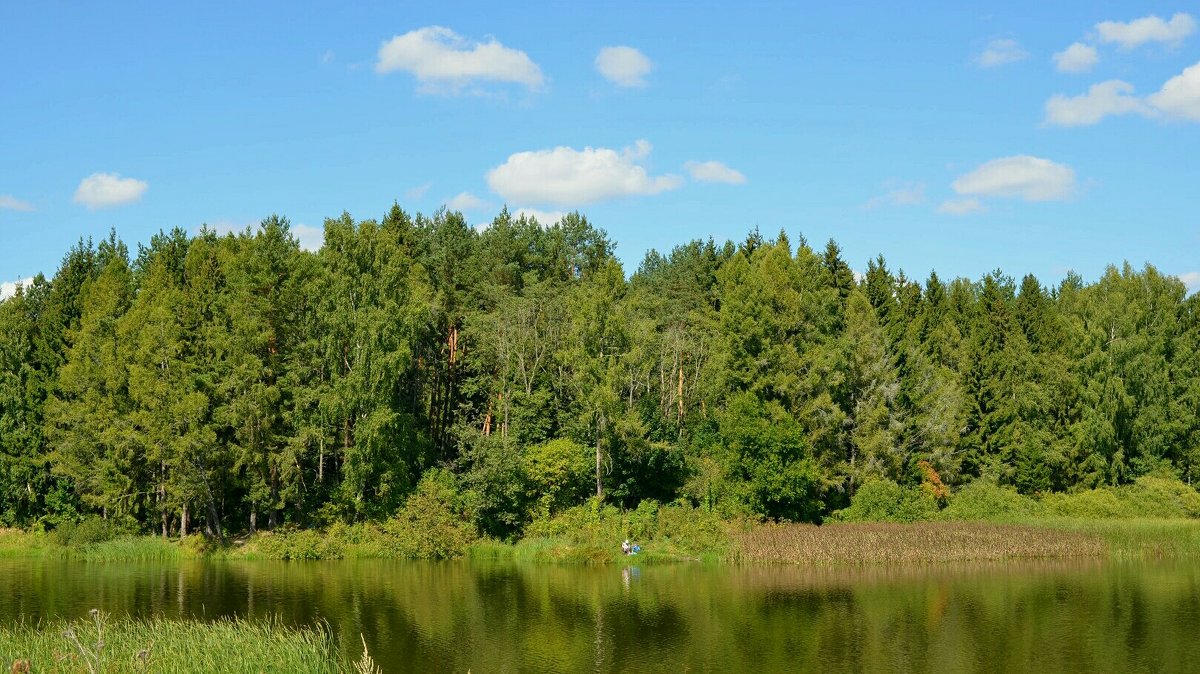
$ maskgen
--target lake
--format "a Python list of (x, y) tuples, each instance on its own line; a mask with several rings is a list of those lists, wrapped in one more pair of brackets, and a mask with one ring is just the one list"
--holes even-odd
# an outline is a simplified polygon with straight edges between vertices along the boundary
[(35, 560), (0, 560), (0, 620), (81, 617), (93, 606), (117, 615), (213, 618), (224, 616), (277, 617), (288, 623), (328, 622), (348, 656), (361, 654), (360, 632), (385, 672), (727, 672), (750, 671), (795, 672), (1014, 672), (1155, 672), (1200, 671), (1200, 568), (1186, 563), (1061, 562), (839, 570), (774, 567), (679, 565), (588, 567), (479, 562), (188, 562), (168, 564), (90, 563)]

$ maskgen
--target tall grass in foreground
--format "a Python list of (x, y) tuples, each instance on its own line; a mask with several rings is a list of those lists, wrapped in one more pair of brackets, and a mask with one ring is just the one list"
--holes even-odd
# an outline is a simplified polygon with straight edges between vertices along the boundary
[(238, 620), (202, 622), (155, 619), (146, 621), (128, 619), (110, 620), (94, 609), (88, 618), (35, 624), (0, 625), (0, 666), (15, 672), (52, 672), (96, 674), (114, 672), (158, 672), (174, 674), (207, 674), (213, 672), (333, 673), (353, 670), (339, 659), (330, 633), (322, 627), (292, 628), (273, 622), (249, 622)]
[(917, 524), (875, 523), (826, 525), (770, 524), (755, 526), (733, 535), (735, 547), (731, 556), (734, 561), (826, 565), (854, 565), (888, 563), (932, 563), (1102, 556), (1107, 548), (1100, 540), (1083, 532), (1032, 526), (984, 523), (925, 522)]

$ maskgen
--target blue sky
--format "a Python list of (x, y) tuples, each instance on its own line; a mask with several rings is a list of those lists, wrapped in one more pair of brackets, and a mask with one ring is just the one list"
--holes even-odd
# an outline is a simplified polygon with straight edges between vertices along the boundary
[(411, 212), (455, 206), (473, 223), (487, 223), (503, 205), (549, 216), (577, 208), (611, 234), (630, 273), (650, 247), (664, 250), (693, 238), (742, 239), (751, 228), (806, 236), (816, 246), (833, 236), (855, 269), (879, 252), (911, 276), (979, 276), (997, 267), (1016, 277), (1031, 272), (1052, 285), (1072, 268), (1092, 280), (1110, 263), (1152, 264), (1200, 289), (1200, 31), (1200, 6), (1186, 3), (892, 3), (841, 8), (840, 3), (556, 3), (501, 6), (494, 3), (248, 3), (2, 3), (0, 19), (0, 282), (53, 273), (67, 248), (81, 237), (103, 237), (112, 226), (127, 242), (146, 241), (158, 229), (241, 228), (273, 212), (288, 216), (307, 246), (316, 246), (322, 221), (346, 210), (357, 218), (380, 217), (394, 200)]

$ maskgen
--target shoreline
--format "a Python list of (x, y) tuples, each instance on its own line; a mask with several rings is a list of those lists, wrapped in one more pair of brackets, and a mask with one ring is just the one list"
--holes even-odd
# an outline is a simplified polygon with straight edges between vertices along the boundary
[(148, 535), (126, 535), (76, 546), (58, 544), (49, 534), (13, 529), (0, 529), (0, 559), (52, 559), (105, 563), (194, 560), (233, 561), (323, 561), (369, 559), (422, 560), (451, 559), (511, 561), (554, 564), (621, 565), (635, 559), (639, 564), (696, 563), (723, 565), (785, 565), (832, 567), (1078, 559), (1190, 559), (1200, 557), (1200, 519), (1113, 519), (1050, 518), (1037, 520), (891, 523), (887, 522), (808, 524), (724, 522), (723, 536), (711, 538), (707, 547), (685, 546), (665, 535), (639, 540), (643, 551), (634, 558), (623, 556), (618, 541), (611, 546), (566, 537), (530, 536), (512, 543), (485, 539), (471, 541), (452, 554), (422, 555), (395, 545), (381, 529), (368, 525), (261, 532), (221, 544), (200, 535), (169, 539)]

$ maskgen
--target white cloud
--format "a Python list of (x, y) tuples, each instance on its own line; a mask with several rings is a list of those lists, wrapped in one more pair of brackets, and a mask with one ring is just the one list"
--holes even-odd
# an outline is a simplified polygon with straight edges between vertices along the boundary
[(1103, 117), (1136, 113), (1145, 115), (1150, 111), (1141, 99), (1133, 95), (1133, 85), (1120, 80), (1109, 80), (1091, 86), (1086, 94), (1070, 97), (1060, 94), (1050, 97), (1045, 106), (1045, 124), (1071, 127), (1097, 124)]
[(484, 208), (487, 204), (480, 198), (468, 192), (462, 192), (445, 202), (446, 207), (452, 211), (465, 211), (478, 210)]
[(119, 174), (113, 173), (94, 173), (81, 181), (74, 195), (74, 202), (82, 204), (91, 210), (128, 204), (140, 200), (148, 187), (147, 183), (133, 178), (121, 178)]
[(1195, 292), (1200, 290), (1200, 271), (1193, 271), (1184, 273), (1178, 275), (1178, 278), (1183, 282), (1190, 292)]
[(301, 249), (313, 252), (318, 251), (323, 246), (324, 238), (324, 232), (323, 227), (318, 227), (301, 224), (295, 224), (290, 227), (291, 233), (295, 236), (299, 243)]
[(1148, 42), (1160, 42), (1176, 47), (1188, 36), (1196, 31), (1196, 20), (1187, 13), (1176, 13), (1168, 22), (1155, 15), (1146, 16), (1129, 22), (1106, 21), (1096, 24), (1096, 29), (1102, 42), (1118, 44), (1122, 49), (1132, 49)]
[(525, 52), (504, 46), (493, 38), (484, 43), (472, 42), (441, 26), (429, 26), (398, 35), (383, 43), (378, 52), (375, 67), (377, 73), (384, 74), (399, 70), (411, 73), (422, 83), (422, 91), (459, 93), (466, 85), (479, 81), (487, 81), (519, 84), (533, 90), (540, 88), (544, 80), (541, 70)]
[(1147, 97), (1148, 103), (1167, 117), (1195, 121), (1200, 121), (1200, 62), (1183, 70), (1183, 72), (1167, 81), (1159, 91)]
[(16, 288), (18, 284), (27, 289), (33, 281), (32, 277), (24, 278), (9, 282), (4, 282), (0, 283), (0, 301), (13, 297), (16, 293)]
[(874, 196), (863, 205), (863, 209), (870, 210), (886, 206), (907, 206), (919, 204), (925, 202), (925, 185), (921, 183), (898, 183), (894, 181), (888, 181), (883, 185), (888, 191), (883, 194)]
[(944, 200), (937, 208), (937, 212), (950, 215), (961, 216), (972, 214), (985, 212), (986, 208), (977, 198), (971, 197)]
[(619, 197), (637, 195), (650, 195), (677, 188), (684, 182), (678, 175), (650, 176), (646, 169), (637, 163), (649, 154), (651, 145), (640, 139), (635, 145), (620, 152), (612, 149), (585, 147), (582, 151), (563, 146), (543, 150), (520, 152), (510, 155), (505, 163), (488, 171), (486, 177), (490, 188), (510, 202), (559, 205), (572, 207)]
[(332, 62), (335, 57), (335, 53), (330, 48), (324, 52), (322, 54), (319, 58), (320, 64), (328, 64)]
[(733, 184), (746, 184), (746, 177), (740, 172), (718, 161), (711, 160), (706, 162), (689, 161), (685, 163), (684, 167), (694, 181), (701, 182), (715, 182)]
[(421, 200), (427, 192), (432, 187), (432, 182), (427, 182), (420, 185), (405, 190), (404, 194), (407, 200)]
[(4, 209), (28, 212), (34, 211), (35, 207), (32, 203), (21, 200), (9, 194), (2, 194), (0, 197), (0, 209)]
[(627, 46), (602, 47), (595, 59), (595, 65), (598, 72), (608, 80), (621, 87), (642, 87), (646, 85), (645, 77), (652, 71), (653, 64), (642, 52), (635, 48)]
[(1064, 50), (1056, 53), (1052, 57), (1056, 68), (1059, 72), (1075, 74), (1088, 72), (1099, 60), (1098, 51), (1093, 47), (1076, 41)]
[(989, 68), (1020, 61), (1028, 57), (1028, 52), (1024, 50), (1016, 40), (1010, 39), (995, 39), (988, 43), (984, 50), (977, 58), (977, 62), (980, 67)]
[(952, 182), (953, 191), (963, 196), (1020, 198), (1026, 201), (1042, 201), (1067, 199), (1071, 194), (1075, 184), (1075, 171), (1069, 167), (1046, 159), (1025, 155), (1021, 155), (991, 160)]
[(1092, 85), (1087, 93), (1072, 98), (1060, 93), (1047, 100), (1045, 123), (1049, 125), (1066, 126), (1094, 125), (1106, 117), (1128, 114), (1139, 114), (1146, 117), (1161, 117), (1200, 122), (1200, 63), (1196, 63), (1169, 80), (1156, 92), (1145, 97), (1135, 97), (1133, 85), (1120, 80), (1112, 80)]

